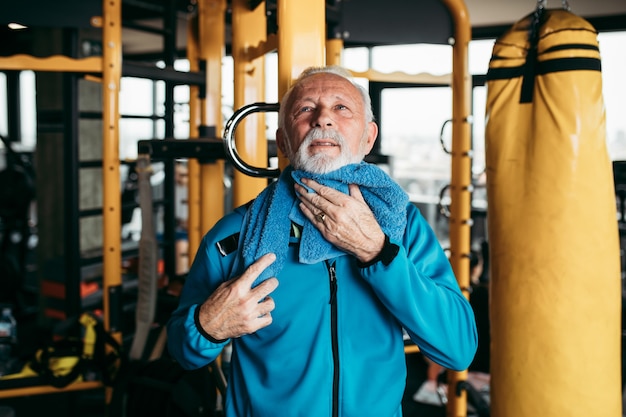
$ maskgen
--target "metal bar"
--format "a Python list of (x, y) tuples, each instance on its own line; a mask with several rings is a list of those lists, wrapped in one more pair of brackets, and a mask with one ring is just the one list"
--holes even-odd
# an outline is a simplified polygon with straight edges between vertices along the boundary
[[(280, 100), (292, 83), (305, 68), (312, 66), (322, 66), (325, 62), (325, 43), (326, 39), (325, 0), (277, 0), (278, 32), (278, 96)], [(279, 169), (284, 169), (288, 163), (287, 159), (279, 151)]]
[(102, 84), (103, 92), (103, 160), (102, 166), (103, 188), (103, 285), (104, 326), (120, 342), (122, 333), (115, 326), (114, 318), (120, 316), (114, 309), (121, 309), (120, 305), (115, 304), (116, 299), (109, 296), (114, 293), (113, 288), (121, 286), (121, 191), (119, 151), (119, 96), (121, 76), (122, 51), (121, 32), (121, 0), (108, 0), (103, 2), (103, 51), (102, 68), (103, 80)]
[(402, 72), (384, 73), (371, 69), (367, 69), (369, 70), (361, 72), (355, 71), (350, 71), (354, 77), (360, 77), (368, 79), (371, 82), (382, 82), (403, 83), (432, 85), (451, 85), (452, 81), (452, 74), (435, 75), (426, 73), (412, 74)]
[[(66, 276), (65, 281), (65, 311), (68, 317), (77, 316), (81, 311), (81, 300), (80, 291), (81, 281), (80, 258), (80, 226), (78, 213), (79, 209), (79, 171), (78, 94), (78, 74), (66, 73), (63, 76), (63, 123), (64, 127), (63, 154), (64, 210), (65, 237), (64, 242), (64, 256)], [(77, 30), (67, 29), (63, 31), (65, 55), (71, 56), (75, 54), (78, 49), (78, 35)]]
[[(471, 28), (467, 9), (463, 0), (442, 0), (452, 16), (454, 31), (454, 41), (452, 51), (452, 93), (453, 97), (452, 120), (452, 147), (451, 166), (449, 238), (450, 242), (450, 261), (460, 287), (463, 291), (465, 296), (469, 297), (468, 289), (470, 285), (469, 266), (471, 214), (471, 128), (470, 124), (471, 94), (471, 80), (468, 67), (468, 51), (471, 38)], [(447, 415), (462, 416), (467, 415), (467, 393), (463, 390), (457, 390), (457, 385), (467, 379), (467, 371), (457, 372), (450, 371), (448, 375), (449, 391), (458, 395), (450, 395), (447, 407)]]
[[(253, 56), (248, 53), (248, 45), (262, 42), (266, 39), (267, 27), (266, 22), (265, 7), (257, 7), (251, 11), (247, 6), (247, 0), (233, 0), (232, 24), (233, 32), (232, 51), (234, 66), (234, 108), (238, 109), (249, 103), (259, 102), (265, 100), (265, 56)], [(244, 160), (256, 166), (268, 166), (268, 149), (265, 131), (265, 118), (263, 113), (252, 115), (241, 124), (231, 144), (240, 149)], [(233, 207), (244, 204), (257, 196), (267, 184), (266, 179), (249, 176), (238, 170), (233, 175)]]
[(34, 57), (30, 55), (20, 54), (7, 57), (0, 57), (0, 70), (25, 70), (42, 71), (65, 72), (98, 73), (102, 72), (102, 58), (98, 57), (93, 57), (77, 59), (57, 55), (43, 58)]
[(179, 85), (205, 85), (206, 81), (203, 73), (197, 72), (185, 72), (177, 71), (169, 67), (164, 68), (160, 68), (142, 63), (132, 62), (124, 62), (122, 66), (122, 75), (126, 77), (148, 78), (154, 80), (161, 80), (173, 83)]
[(125, 20), (123, 22), (123, 27), (126, 29), (134, 29), (140, 31), (157, 35), (161, 36), (165, 33), (164, 29), (147, 25), (136, 23), (135, 21)]
[[(190, 159), (188, 162), (188, 222), (187, 226), (188, 242), (188, 256), (189, 264), (194, 258), (202, 237), (202, 231), (200, 227), (201, 221), (201, 215), (200, 196), (201, 192), (200, 181), (200, 165), (196, 159)], [(197, 140), (201, 134), (199, 132), (202, 121), (200, 115), (201, 104), (200, 89), (199, 85), (190, 85), (189, 112), (189, 135), (192, 140)], [(198, 71), (200, 68), (199, 56), (198, 19), (196, 15), (187, 23), (187, 57), (189, 61), (191, 71)]]
[[(198, 3), (199, 13), (199, 61), (206, 63), (206, 96), (200, 100), (201, 109), (200, 114), (201, 126), (215, 126), (217, 131), (221, 132), (223, 127), (222, 112), (222, 63), (225, 47), (225, 16), (227, 5), (226, 0), (203, 0)], [(206, 233), (224, 214), (224, 161), (217, 161), (212, 164), (205, 164), (200, 167), (201, 181), (201, 232)]]
[(234, 138), (236, 129), (238, 125), (244, 118), (250, 114), (258, 112), (265, 112), (278, 111), (279, 107), (278, 103), (254, 103), (243, 107), (234, 113), (232, 117), (227, 122), (224, 133), (224, 146), (226, 149), (226, 154), (231, 163), (241, 172), (248, 176), (255, 177), (268, 177), (266, 178), (278, 177), (280, 173), (280, 169), (271, 169), (255, 167), (244, 161), (239, 155), (236, 147)]
[(188, 140), (162, 139), (140, 140), (138, 143), (138, 154), (150, 154), (152, 159), (194, 158), (203, 163), (209, 163), (226, 159), (226, 153), (223, 140), (216, 138), (198, 138)]
[(342, 65), (342, 54), (344, 45), (343, 40), (344, 39), (337, 38), (333, 39), (328, 39), (326, 42), (326, 65)]
[(20, 88), (20, 72), (16, 71), (6, 71), (7, 85), (7, 112), (8, 134), (8, 140), (12, 142), (21, 142), (21, 111)]
[[(164, 160), (164, 170), (165, 174), (164, 189), (164, 199), (168, 203), (164, 205), (163, 222), (163, 235), (164, 239), (163, 256), (165, 274), (172, 279), (176, 274), (176, 265), (175, 238), (176, 228), (175, 205), (175, 189), (174, 160), (170, 158)], [(164, 33), (163, 40), (163, 58), (167, 68), (173, 68), (176, 57), (176, 0), (168, 0), (165, 4), (162, 16), (163, 20)], [(165, 100), (164, 104), (165, 112), (165, 137), (174, 137), (174, 92), (175, 84), (170, 81), (165, 81)]]

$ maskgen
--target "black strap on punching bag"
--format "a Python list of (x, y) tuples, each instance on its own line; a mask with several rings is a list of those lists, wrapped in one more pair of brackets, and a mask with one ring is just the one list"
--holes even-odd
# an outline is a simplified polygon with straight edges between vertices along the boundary
[(533, 19), (529, 29), (529, 49), (527, 54), (526, 61), (523, 67), (523, 80), (520, 95), (520, 103), (528, 103), (532, 102), (535, 81), (537, 62), (537, 50), (539, 35), (539, 30), (544, 21), (544, 15), (545, 9), (540, 2), (533, 15)]
[[(527, 29), (528, 39), (526, 58), (523, 65), (511, 67), (489, 68), (487, 75), (487, 81), (518, 78), (522, 78), (519, 103), (533, 103), (533, 94), (537, 76), (560, 71), (585, 70), (601, 71), (601, 63), (600, 59), (576, 56), (563, 58), (547, 59), (539, 57), (556, 51), (571, 50), (598, 50), (598, 46), (581, 43), (571, 43), (556, 45), (539, 52), (539, 44), (541, 40), (540, 32), (542, 27), (547, 21), (549, 12), (545, 9), (545, 0), (539, 0), (536, 10), (528, 16), (529, 24)], [(570, 10), (567, 2), (563, 1), (563, 9)], [(494, 61), (503, 57), (494, 56)]]

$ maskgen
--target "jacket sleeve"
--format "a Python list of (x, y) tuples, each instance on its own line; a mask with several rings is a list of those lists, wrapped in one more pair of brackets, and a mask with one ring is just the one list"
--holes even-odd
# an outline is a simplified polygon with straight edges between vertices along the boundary
[(474, 315), (470, 304), (461, 292), (449, 262), (434, 233), (417, 208), (410, 203), (408, 211), (408, 225), (402, 242), (395, 242), (400, 248), (396, 257), (386, 267), (381, 261), (361, 270), (363, 277), (370, 283), (379, 298), (392, 314), (397, 318), (424, 355), (448, 369), (463, 370), (469, 366), (477, 350), (477, 333)]
[(231, 278), (234, 263), (237, 256), (236, 252), (225, 255), (221, 254), (217, 246), (217, 242), (235, 235), (239, 230), (241, 216), (233, 213), (218, 222), (215, 227), (204, 236), (199, 247), (186, 279), (179, 301), (179, 305), (172, 314), (167, 324), (168, 344), (168, 350), (171, 356), (179, 362), (184, 369), (195, 369), (204, 366), (216, 359), (225, 345), (229, 342), (228, 340), (218, 343), (209, 339), (197, 322), (196, 311), (199, 307), (221, 283)]

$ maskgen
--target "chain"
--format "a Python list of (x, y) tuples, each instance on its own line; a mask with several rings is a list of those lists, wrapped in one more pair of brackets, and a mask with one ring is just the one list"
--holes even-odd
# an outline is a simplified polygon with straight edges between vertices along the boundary
[[(545, 9), (547, 6), (547, 0), (538, 0), (537, 3), (537, 9)], [(568, 0), (561, 0), (562, 6), (563, 9), (569, 11), (571, 10)]]

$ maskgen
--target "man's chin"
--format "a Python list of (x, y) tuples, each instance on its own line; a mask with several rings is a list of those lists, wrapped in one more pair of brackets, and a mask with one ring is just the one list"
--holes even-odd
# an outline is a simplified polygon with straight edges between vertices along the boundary
[(355, 158), (344, 154), (333, 156), (321, 153), (315, 154), (307, 157), (303, 157), (297, 154), (295, 159), (292, 163), (293, 167), (296, 169), (315, 174), (325, 174), (339, 169), (345, 166), (355, 162)]
[(325, 174), (331, 172), (340, 168), (344, 165), (343, 161), (334, 160), (328, 161), (313, 160), (309, 160), (295, 168), (307, 172), (315, 174)]

